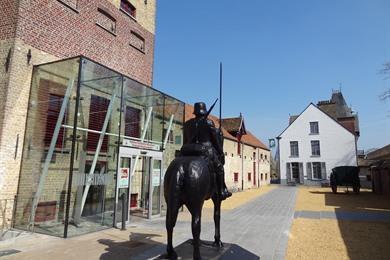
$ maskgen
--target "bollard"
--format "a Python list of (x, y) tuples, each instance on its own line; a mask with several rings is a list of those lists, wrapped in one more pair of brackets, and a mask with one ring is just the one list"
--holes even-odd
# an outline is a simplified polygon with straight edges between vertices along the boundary
[(121, 230), (124, 231), (126, 230), (125, 221), (126, 223), (126, 208), (125, 193), (122, 193), (121, 197), (122, 201), (122, 221)]

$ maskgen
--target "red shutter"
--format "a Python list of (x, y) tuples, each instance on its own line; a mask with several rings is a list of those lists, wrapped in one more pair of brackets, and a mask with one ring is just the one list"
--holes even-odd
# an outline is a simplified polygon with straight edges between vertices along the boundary
[(234, 174), (234, 182), (238, 182), (238, 174), (236, 171)]
[[(101, 131), (104, 124), (104, 122), (107, 112), (109, 104), (109, 100), (103, 97), (92, 95), (91, 96), (90, 111), (88, 128), (91, 130)], [(96, 151), (96, 150), (100, 135), (100, 133), (94, 133), (88, 132), (87, 149), (89, 151)], [(103, 143), (101, 148), (101, 152), (107, 152), (108, 148), (108, 136), (104, 136)], [(107, 127), (106, 132), (108, 132), (109, 127)]]
[[(52, 94), (49, 94), (48, 108), (47, 113), (46, 127), (44, 141), (46, 147), (50, 146), (55, 128), (60, 112), (64, 96)], [(55, 147), (60, 148), (61, 148), (64, 140), (64, 128), (62, 127), (61, 126), (60, 130)], [(62, 121), (62, 124), (65, 124), (65, 115)]]

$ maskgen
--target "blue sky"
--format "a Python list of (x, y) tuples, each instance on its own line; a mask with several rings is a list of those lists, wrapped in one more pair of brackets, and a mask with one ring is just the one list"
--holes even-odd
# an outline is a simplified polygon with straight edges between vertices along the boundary
[[(390, 143), (390, 99), (386, 102), (380, 101), (378, 96), (390, 86), (390, 79), (386, 80), (379, 72), (385, 62), (390, 60), (390, 0), (304, 0), (300, 1), (280, 0), (258, 0), (236, 1), (229, 0), (197, 1), (170, 0), (157, 2), (157, 14), (154, 74), (154, 87), (188, 103), (204, 101), (209, 105), (219, 96), (219, 61), (223, 62), (224, 76), (223, 117), (233, 117), (243, 113), (247, 128), (267, 144), (269, 138), (278, 136), (288, 124), (289, 114), (298, 114), (311, 102), (329, 99), (333, 89), (341, 89), (346, 100), (359, 114), (361, 136), (358, 142), (359, 149), (366, 149), (383, 146)], [(218, 108), (212, 112), (218, 116)]]

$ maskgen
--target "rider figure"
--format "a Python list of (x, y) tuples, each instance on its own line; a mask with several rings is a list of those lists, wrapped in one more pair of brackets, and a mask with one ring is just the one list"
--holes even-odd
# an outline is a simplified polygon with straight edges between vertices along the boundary
[(205, 103), (199, 102), (194, 104), (194, 113), (195, 117), (189, 120), (184, 123), (184, 145), (199, 144), (203, 146), (208, 151), (207, 155), (213, 166), (216, 175), (217, 191), (220, 196), (223, 200), (231, 196), (233, 194), (228, 191), (225, 183), (224, 176), (224, 166), (225, 161), (223, 149), (223, 136), (220, 130), (216, 128), (213, 122), (207, 118), (208, 114)]

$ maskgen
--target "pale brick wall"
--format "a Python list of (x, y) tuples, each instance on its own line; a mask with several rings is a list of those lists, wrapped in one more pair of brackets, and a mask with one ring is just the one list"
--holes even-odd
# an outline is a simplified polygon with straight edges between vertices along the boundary
[[(230, 189), (235, 190), (241, 190), (242, 186), (242, 178), (244, 181), (244, 189), (248, 189), (256, 187), (260, 184), (260, 186), (267, 185), (270, 183), (270, 167), (269, 156), (270, 152), (264, 149), (254, 147), (244, 144), (241, 150), (242, 156), (237, 154), (237, 150), (238, 142), (225, 138), (224, 142), (225, 162), (225, 180), (226, 184)], [(266, 154), (268, 159), (268, 160), (263, 159), (261, 160), (259, 156), (261, 153)], [(234, 182), (234, 172), (238, 173), (238, 182)], [(254, 175), (253, 163), (256, 161), (256, 177)], [(251, 181), (248, 180), (248, 173), (252, 174), (251, 175)], [(260, 174), (263, 174), (263, 181), (261, 181)], [(257, 153), (256, 154), (256, 158), (253, 157), (253, 152)], [(254, 176), (256, 179), (256, 184), (253, 183)], [(265, 174), (267, 174), (267, 181), (265, 178)]]
[[(19, 178), (19, 172), (23, 145), (24, 137), (24, 131), (30, 87), (32, 71), (32, 65), (52, 61), (55, 57), (42, 52), (31, 47), (16, 39), (12, 53), (11, 64), (8, 74), (9, 80), (7, 90), (7, 96), (3, 97), (5, 101), (3, 127), (1, 134), (0, 153), (0, 175), (3, 176), (3, 183), (0, 194), (2, 198), (12, 199), (16, 195)], [(30, 48), (34, 58), (29, 66), (27, 63), (26, 55)], [(6, 219), (10, 220), (12, 212), (11, 208), (7, 213)], [(16, 149), (16, 141), (19, 134), (19, 142), (17, 152)]]
[[(133, 4), (136, 9), (137, 14), (136, 15), (136, 19), (139, 24), (145, 28), (150, 32), (154, 34), (155, 32), (155, 24), (156, 4), (156, 0), (130, 0), (130, 3)], [(118, 9), (120, 6), (120, 0), (110, 0)]]

